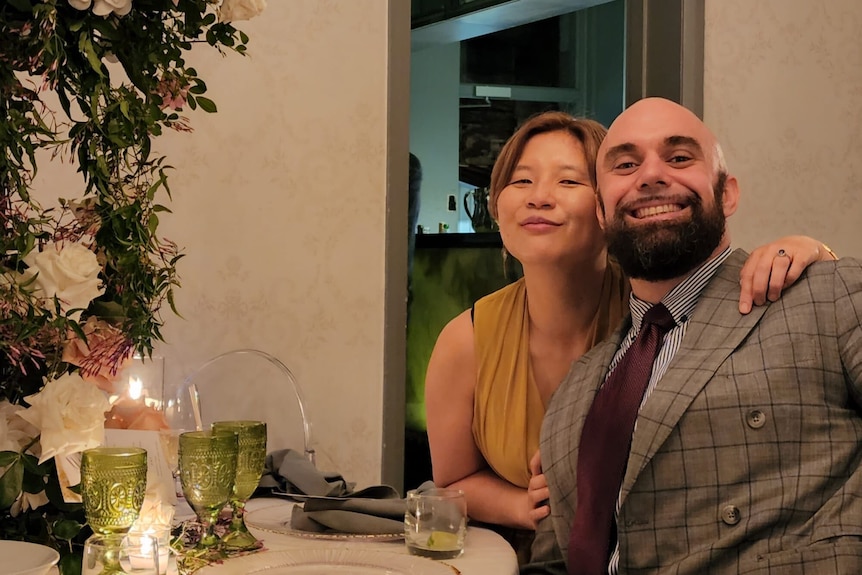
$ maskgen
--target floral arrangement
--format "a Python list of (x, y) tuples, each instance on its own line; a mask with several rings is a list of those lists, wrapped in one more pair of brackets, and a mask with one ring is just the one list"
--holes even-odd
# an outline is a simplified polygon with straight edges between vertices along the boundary
[[(158, 235), (159, 215), (169, 212), (168, 163), (153, 151), (153, 139), (165, 130), (192, 131), (185, 110), (217, 111), (204, 82), (184, 58), (195, 44), (245, 55), (249, 38), (232, 24), (260, 14), (266, 0), (5, 0), (0, 3), (0, 110), (6, 120), (0, 126), (0, 439), (0, 538), (24, 539), (49, 544), (61, 551), (61, 573), (80, 572), (80, 544), (88, 534), (80, 505), (63, 499), (56, 460), (101, 443), (109, 405), (107, 396), (119, 371), (134, 354), (151, 357), (154, 343), (161, 340), (162, 311), (174, 308), (173, 291), (179, 284), (176, 266), (183, 254), (174, 243)], [(33, 194), (38, 163), (59, 160), (73, 163), (81, 177), (58, 192), (56, 204), (44, 207)]]

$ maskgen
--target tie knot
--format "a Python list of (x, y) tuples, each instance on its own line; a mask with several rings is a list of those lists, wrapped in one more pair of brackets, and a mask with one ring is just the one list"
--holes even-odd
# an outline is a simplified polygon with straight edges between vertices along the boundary
[(676, 325), (674, 318), (664, 304), (658, 303), (647, 310), (643, 318), (643, 323), (656, 325), (663, 333), (668, 331)]

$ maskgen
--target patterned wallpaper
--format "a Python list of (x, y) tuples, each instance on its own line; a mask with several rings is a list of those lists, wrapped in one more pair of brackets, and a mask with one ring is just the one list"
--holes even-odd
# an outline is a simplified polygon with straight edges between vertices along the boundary
[(822, 239), (840, 254), (862, 256), (862, 101), (862, 3), (857, 0), (832, 0), (825, 2), (806, 0), (706, 0), (705, 85), (705, 119), (723, 144), (730, 169), (739, 178), (742, 192), (739, 212), (730, 220), (734, 243), (748, 248), (785, 234), (802, 233)]
[(219, 108), (218, 114), (191, 113), (194, 134), (168, 134), (157, 142), (176, 169), (171, 178), (173, 215), (165, 218), (164, 232), (186, 249), (187, 257), (181, 262), (182, 284), (176, 301), (184, 319), (171, 317), (164, 333), (169, 342), (161, 348), (169, 381), (175, 384), (207, 359), (227, 350), (250, 347), (267, 351), (282, 360), (295, 374), (308, 402), (320, 467), (337, 470), (361, 485), (380, 481), (383, 409), (385, 248), (387, 169), (387, 65), (388, 3), (376, 0), (274, 0), (261, 17), (241, 24), (251, 39), (248, 58), (203, 51), (192, 58)]

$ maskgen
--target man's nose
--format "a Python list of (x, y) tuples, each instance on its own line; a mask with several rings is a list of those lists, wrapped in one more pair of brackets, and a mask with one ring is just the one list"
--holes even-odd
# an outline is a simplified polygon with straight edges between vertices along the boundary
[(658, 156), (652, 155), (644, 159), (638, 171), (638, 189), (647, 189), (655, 187), (668, 185), (669, 178), (668, 175), (668, 167), (664, 161)]

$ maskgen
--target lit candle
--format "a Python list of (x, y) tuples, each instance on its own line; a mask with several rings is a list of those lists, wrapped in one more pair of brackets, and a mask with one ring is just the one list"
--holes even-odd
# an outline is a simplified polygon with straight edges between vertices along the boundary
[(146, 570), (154, 568), (154, 559), (157, 558), (158, 562), (158, 574), (163, 575), (167, 573), (170, 554), (168, 547), (169, 531), (163, 543), (159, 541), (160, 537), (153, 530), (148, 530), (140, 535), (129, 535), (129, 561), (130, 567), (134, 570)]
[(130, 399), (131, 399), (137, 402), (141, 401), (142, 392), (143, 388), (143, 384), (141, 380), (137, 377), (129, 377), (129, 384), (128, 391)]

